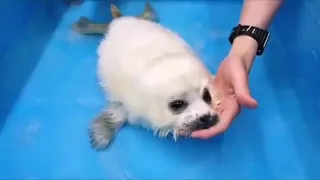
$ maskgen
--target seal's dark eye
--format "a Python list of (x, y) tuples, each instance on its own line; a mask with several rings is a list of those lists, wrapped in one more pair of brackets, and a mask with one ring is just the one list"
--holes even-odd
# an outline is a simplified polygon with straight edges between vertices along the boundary
[(169, 108), (176, 113), (179, 113), (186, 109), (187, 105), (188, 105), (187, 102), (186, 102), (182, 100), (175, 100), (169, 103)]
[(212, 99), (210, 93), (206, 87), (203, 92), (203, 96), (202, 97), (205, 102), (209, 104), (213, 103), (212, 102)]

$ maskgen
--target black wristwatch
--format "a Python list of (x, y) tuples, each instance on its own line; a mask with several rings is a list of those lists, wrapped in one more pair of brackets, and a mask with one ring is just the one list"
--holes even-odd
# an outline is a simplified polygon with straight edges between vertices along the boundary
[(237, 36), (239, 36), (244, 35), (249, 36), (256, 40), (258, 44), (258, 48), (257, 53), (258, 56), (262, 55), (268, 41), (270, 34), (268, 31), (257, 27), (247, 25), (243, 25), (239, 24), (239, 25), (233, 28), (231, 33), (229, 37), (229, 41), (232, 45), (234, 40)]

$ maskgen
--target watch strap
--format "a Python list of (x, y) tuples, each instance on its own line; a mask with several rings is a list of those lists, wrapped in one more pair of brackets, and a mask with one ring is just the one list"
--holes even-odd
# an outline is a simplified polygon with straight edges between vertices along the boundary
[(258, 42), (258, 47), (257, 54), (258, 56), (262, 55), (269, 39), (270, 33), (268, 31), (254, 26), (244, 25), (239, 24), (239, 25), (233, 28), (231, 33), (229, 37), (229, 41), (232, 45), (234, 40), (234, 39), (239, 36), (244, 35), (251, 37), (256, 40), (257, 44)]

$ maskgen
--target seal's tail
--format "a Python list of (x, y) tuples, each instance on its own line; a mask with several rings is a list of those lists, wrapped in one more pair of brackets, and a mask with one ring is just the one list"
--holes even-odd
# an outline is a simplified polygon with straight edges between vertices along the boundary
[(98, 149), (97, 150), (106, 148), (111, 141), (114, 137), (116, 133), (122, 126), (125, 123), (126, 119), (126, 113), (121, 103), (114, 102), (110, 104), (110, 107), (103, 112), (96, 118), (94, 119), (92, 124), (89, 130), (90, 140), (91, 145), (94, 149)]
[(144, 12), (140, 15), (139, 14), (139, 18), (147, 20), (154, 21), (156, 20), (156, 14), (151, 5), (149, 1), (150, 0), (147, 0), (144, 8)]

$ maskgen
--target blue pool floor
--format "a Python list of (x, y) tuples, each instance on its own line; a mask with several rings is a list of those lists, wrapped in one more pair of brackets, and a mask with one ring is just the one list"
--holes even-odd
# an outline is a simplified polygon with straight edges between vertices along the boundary
[[(139, 127), (127, 126), (121, 130), (110, 148), (101, 152), (95, 152), (90, 147), (87, 134), (87, 129), (91, 121), (105, 106), (104, 96), (97, 82), (96, 73), (96, 50), (101, 37), (97, 36), (83, 36), (71, 30), (71, 23), (83, 15), (104, 21), (108, 20), (109, 6), (107, 2), (96, 2), (86, 1), (82, 6), (68, 8), (59, 23), (39, 57), (13, 105), (6, 114), (2, 111), (3, 125), (0, 133), (0, 178), (17, 179), (138, 179), (256, 179), (264, 178), (273, 179), (297, 179), (320, 178), (319, 168), (320, 162), (320, 135), (317, 129), (319, 125), (319, 112), (320, 104), (316, 104), (311, 90), (300, 93), (310, 86), (304, 79), (293, 75), (294, 63), (286, 64), (287, 55), (283, 51), (283, 45), (274, 33), (264, 56), (257, 59), (251, 73), (250, 82), (253, 96), (259, 101), (259, 108), (255, 110), (244, 110), (226, 133), (210, 140), (182, 139), (175, 143), (170, 139), (158, 139), (151, 133)], [(160, 23), (179, 33), (195, 50), (214, 74), (219, 64), (227, 54), (230, 47), (227, 40), (231, 27), (237, 23), (241, 2), (233, 1), (173, 1), (152, 1), (152, 5), (157, 12)], [(28, 26), (28, 33), (23, 40), (17, 42), (9, 56), (13, 62), (6, 65), (7, 69), (3, 71), (2, 92), (11, 92), (10, 88), (14, 88), (18, 77), (28, 66), (29, 62), (20, 59), (27, 59), (18, 55), (41, 47), (37, 42), (44, 38), (49, 38), (47, 34), (36, 33), (39, 26)], [(119, 4), (119, 8), (126, 14), (134, 15), (143, 11), (144, 1), (132, 1)], [(10, 99), (10, 93), (7, 97), (1, 96), (6, 100)], [(3, 105), (7, 101), (0, 100)], [(301, 98), (306, 101), (301, 103)]]

